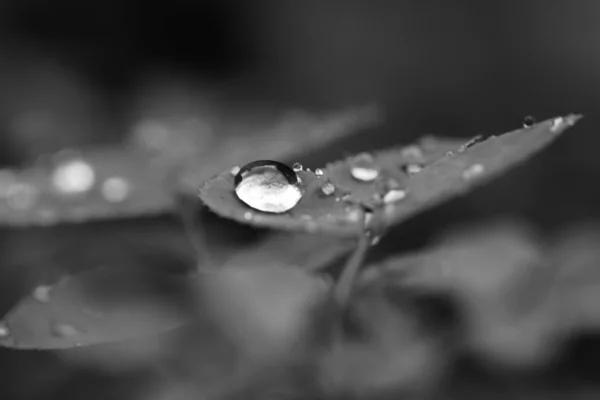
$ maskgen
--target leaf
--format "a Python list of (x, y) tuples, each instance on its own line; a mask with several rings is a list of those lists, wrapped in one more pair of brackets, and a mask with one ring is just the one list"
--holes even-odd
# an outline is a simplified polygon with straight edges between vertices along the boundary
[(185, 275), (163, 274), (103, 268), (66, 278), (51, 286), (42, 285), (35, 288), (29, 296), (19, 302), (5, 317), (0, 330), (0, 345), (20, 349), (60, 349), (106, 343), (155, 334), (176, 328), (192, 320), (193, 315), (186, 294), (195, 281)]
[[(275, 156), (282, 159), (314, 149), (377, 122), (376, 110), (370, 106), (360, 109), (352, 109), (321, 117), (315, 117), (303, 114), (288, 114), (274, 122), (264, 123), (242, 129), (245, 124), (226, 126), (216, 139), (208, 140), (200, 133), (195, 136), (188, 132), (184, 135), (171, 132), (167, 127), (147, 127), (141, 130), (149, 132), (150, 138), (139, 139), (144, 145), (91, 150), (65, 151), (40, 159), (39, 163), (24, 170), (0, 170), (0, 224), (19, 226), (85, 222), (89, 220), (132, 217), (172, 212), (176, 206), (175, 195), (182, 192), (194, 195), (198, 185), (218, 171), (240, 161), (268, 156)], [(61, 179), (59, 169), (69, 165), (73, 167)], [(160, 145), (154, 143), (159, 139)]]
[[(359, 218), (363, 215), (358, 205), (362, 202), (371, 201), (377, 190), (383, 189), (386, 182), (379, 180), (375, 183), (365, 183), (354, 180), (349, 173), (349, 160), (343, 160), (329, 165), (323, 169), (323, 177), (317, 177), (315, 173), (307, 170), (297, 172), (304, 185), (304, 194), (302, 199), (293, 210), (285, 214), (270, 214), (258, 212), (240, 202), (234, 191), (234, 177), (228, 170), (210, 180), (200, 187), (199, 195), (201, 200), (213, 211), (219, 215), (254, 225), (293, 231), (307, 231), (311, 233), (323, 233), (344, 236), (355, 236), (361, 224)], [(433, 163), (449, 151), (456, 150), (466, 143), (467, 139), (444, 139), (425, 137), (416, 145), (380, 151), (373, 155), (376, 164), (387, 168), (382, 175), (397, 181), (399, 185), (406, 182), (408, 177), (403, 168), (407, 165), (417, 165), (422, 166)], [(335, 192), (329, 197), (322, 192), (323, 185), (330, 181), (335, 187)]]
[[(384, 225), (381, 229), (394, 225), (435, 205), (466, 192), (520, 163), (547, 145), (567, 128), (573, 125), (581, 116), (571, 115), (546, 121), (496, 137), (491, 137), (484, 141), (463, 141), (462, 146), (454, 141), (423, 140), (415, 152), (415, 147), (386, 150), (370, 155), (361, 155), (331, 164), (322, 170), (321, 176), (307, 170), (297, 172), (304, 191), (302, 199), (289, 212), (280, 214), (267, 213), (255, 210), (238, 200), (234, 191), (234, 176), (227, 170), (201, 186), (199, 196), (208, 207), (219, 215), (252, 225), (295, 231), (322, 232), (342, 236), (356, 236), (361, 230), (362, 208), (378, 211), (380, 216), (375, 222)], [(377, 170), (376, 179), (365, 178), (357, 179), (352, 176), (353, 167), (360, 162), (364, 166), (366, 162), (370, 167), (363, 171), (370, 174)], [(326, 194), (322, 188), (331, 183)]]

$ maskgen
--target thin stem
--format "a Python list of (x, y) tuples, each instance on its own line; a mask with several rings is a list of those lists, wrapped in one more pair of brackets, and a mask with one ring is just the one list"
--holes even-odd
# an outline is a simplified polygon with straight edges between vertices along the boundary
[(196, 253), (198, 271), (204, 271), (211, 270), (213, 266), (213, 260), (207, 246), (207, 241), (202, 227), (197, 227), (195, 223), (198, 215), (199, 205), (195, 202), (191, 202), (188, 196), (182, 194), (177, 197), (178, 208), (177, 208), (179, 217), (185, 232)]
[(367, 249), (369, 248), (371, 239), (370, 235), (363, 233), (360, 237), (357, 248), (349, 259), (344, 268), (336, 286), (335, 291), (335, 298), (338, 305), (343, 306), (347, 303), (350, 296), (353, 285), (359, 270), (366, 255)]

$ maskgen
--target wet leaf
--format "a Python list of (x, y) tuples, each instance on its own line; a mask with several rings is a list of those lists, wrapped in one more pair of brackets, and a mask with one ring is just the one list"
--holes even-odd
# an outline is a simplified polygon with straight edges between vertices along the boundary
[(194, 195), (198, 185), (217, 172), (235, 163), (267, 156), (284, 159), (312, 150), (365, 127), (377, 123), (377, 110), (371, 106), (317, 117), (300, 113), (284, 115), (273, 123), (272, 116), (268, 123), (256, 124), (243, 130), (243, 124), (225, 126), (218, 136), (209, 140), (202, 133), (179, 135), (163, 125), (140, 128), (142, 138), (135, 138), (145, 144), (131, 143), (127, 146), (92, 150), (64, 151), (40, 159), (38, 163), (23, 170), (0, 170), (0, 225), (48, 225), (84, 222), (89, 220), (123, 218), (172, 212), (176, 206), (175, 195), (182, 192)]
[(373, 154), (373, 163), (382, 169), (377, 180), (367, 183), (359, 181), (351, 176), (349, 167), (351, 159), (335, 162), (322, 169), (312, 171), (296, 166), (295, 171), (302, 184), (304, 192), (302, 199), (292, 210), (284, 214), (273, 214), (261, 212), (253, 209), (240, 201), (234, 191), (236, 170), (223, 172), (200, 187), (200, 198), (217, 214), (250, 224), (294, 231), (307, 231), (311, 233), (324, 233), (342, 236), (355, 236), (361, 224), (362, 213), (360, 205), (364, 203), (375, 207), (374, 199), (381, 203), (383, 199), (377, 194), (386, 190), (392, 185), (401, 190), (409, 178), (409, 167), (421, 168), (441, 158), (449, 151), (456, 151), (469, 140), (451, 139), (439, 139), (425, 136), (418, 144), (381, 151)]
[[(236, 171), (227, 171), (213, 178), (201, 186), (199, 193), (201, 200), (217, 214), (249, 224), (287, 230), (301, 230), (313, 233), (324, 232), (341, 236), (356, 236), (361, 228), (361, 209), (378, 211), (380, 216), (376, 222), (383, 225), (380, 229), (396, 224), (437, 204), (466, 192), (522, 162), (548, 144), (567, 128), (573, 125), (580, 117), (573, 115), (550, 120), (483, 141), (474, 140), (452, 141), (425, 139), (419, 145), (382, 151), (371, 154), (364, 153), (313, 171), (296, 168), (296, 173), (304, 191), (303, 196), (295, 206), (287, 212), (278, 214), (259, 211), (248, 206), (236, 197), (234, 177)], [(262, 187), (256, 186), (254, 196), (261, 196)], [(268, 188), (273, 182), (264, 179), (261, 184)]]
[(190, 321), (193, 316), (190, 305), (186, 296), (194, 280), (183, 275), (161, 274), (138, 271), (126, 271), (109, 268), (102, 268), (66, 278), (53, 285), (41, 285), (33, 289), (30, 295), (19, 302), (4, 318), (0, 326), (0, 345), (20, 349), (60, 349), (114, 342), (144, 336), (153, 335), (176, 328)]

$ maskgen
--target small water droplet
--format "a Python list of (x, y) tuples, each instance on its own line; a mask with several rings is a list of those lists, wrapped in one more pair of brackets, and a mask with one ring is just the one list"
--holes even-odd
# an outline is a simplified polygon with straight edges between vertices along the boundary
[(56, 190), (64, 194), (79, 194), (87, 192), (93, 187), (95, 180), (95, 172), (91, 165), (82, 159), (75, 159), (59, 165), (54, 169), (52, 177), (52, 183)]
[(416, 163), (424, 163), (424, 155), (422, 150), (419, 146), (415, 145), (410, 145), (402, 148), (400, 154), (402, 159), (407, 162)]
[(239, 172), (240, 171), (240, 167), (238, 166), (233, 166), (230, 171), (230, 174), (235, 177)]
[(463, 179), (468, 180), (473, 178), (483, 173), (484, 171), (484, 166), (481, 164), (474, 164), (468, 168), (463, 171), (462, 175)]
[(105, 199), (110, 202), (116, 203), (121, 202), (125, 200), (129, 197), (130, 191), (130, 185), (128, 181), (121, 177), (110, 177), (103, 182), (102, 189), (102, 194)]
[(524, 128), (528, 128), (532, 126), (536, 123), (536, 119), (532, 116), (525, 116), (523, 120), (523, 126)]
[(342, 195), (341, 200), (345, 202), (351, 202), (351, 199), (352, 197), (350, 193), (344, 193), (346, 194)]
[(33, 290), (32, 297), (37, 301), (43, 303), (48, 303), (50, 300), (50, 293), (52, 289), (52, 286), (48, 285), (39, 285)]
[(292, 165), (292, 167), (293, 171), (298, 172), (303, 171), (303, 165), (301, 163), (297, 162)]
[(81, 334), (81, 332), (73, 326), (69, 324), (55, 324), (52, 328), (53, 333), (57, 336), (67, 338), (65, 337), (70, 337), (75, 336)]
[(10, 186), (7, 192), (7, 200), (11, 208), (22, 210), (32, 208), (36, 202), (39, 194), (37, 188), (30, 184), (26, 183), (20, 183), (16, 182)]
[(407, 194), (405, 190), (395, 189), (391, 189), (393, 190), (389, 190), (385, 195), (384, 194), (383, 201), (385, 204), (389, 204), (397, 202), (403, 200), (406, 196)]
[(246, 204), (254, 209), (271, 213), (283, 213), (292, 209), (301, 199), (303, 195), (300, 178), (296, 174), (293, 169), (284, 164), (275, 161), (265, 160), (251, 162), (242, 168), (235, 178), (235, 191), (239, 199)]
[(555, 132), (562, 127), (564, 123), (564, 119), (561, 117), (557, 117), (559, 118), (555, 118), (552, 122), (550, 129), (551, 132)]
[(315, 174), (318, 178), (319, 177), (323, 176), (324, 173), (322, 169), (318, 168), (316, 169), (315, 170)]
[(243, 216), (246, 221), (248, 221), (252, 220), (253, 216), (252, 212), (246, 211)]
[(412, 175), (419, 173), (422, 169), (422, 168), (420, 165), (416, 164), (408, 164), (403, 167), (404, 170), (407, 174)]
[(9, 328), (6, 322), (2, 321), (0, 321), (0, 338), (4, 338), (9, 337), (11, 333)]
[(335, 191), (335, 187), (331, 182), (327, 181), (321, 187), (321, 191), (325, 196), (329, 196), (333, 194)]
[(373, 158), (370, 154), (366, 153), (362, 153), (355, 157), (350, 161), (351, 165), (350, 172), (353, 178), (360, 181), (365, 182), (370, 182), (374, 180), (379, 176), (380, 170), (374, 162)]

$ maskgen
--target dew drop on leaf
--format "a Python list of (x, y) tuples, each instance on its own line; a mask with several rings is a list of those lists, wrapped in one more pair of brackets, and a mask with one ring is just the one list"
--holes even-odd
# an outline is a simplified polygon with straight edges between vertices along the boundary
[(484, 171), (484, 166), (481, 164), (474, 164), (463, 171), (462, 175), (463, 179), (468, 180), (472, 179), (477, 176), (482, 174)]
[(93, 186), (95, 182), (95, 172), (91, 165), (82, 159), (75, 159), (59, 165), (54, 169), (52, 177), (52, 183), (55, 189), (59, 192), (67, 195), (84, 193), (90, 190)]
[(301, 163), (297, 162), (292, 165), (292, 169), (296, 172), (302, 171), (303, 169), (303, 165)]
[(410, 175), (418, 173), (422, 170), (422, 167), (420, 165), (416, 164), (409, 164), (405, 166), (404, 167), (405, 172)]
[(108, 201), (112, 203), (118, 203), (124, 201), (129, 197), (130, 191), (130, 185), (128, 181), (121, 177), (111, 177), (106, 179), (102, 185), (102, 189), (101, 189), (103, 197)]
[(350, 160), (351, 165), (350, 170), (352, 177), (360, 181), (365, 182), (369, 182), (373, 181), (378, 178), (380, 171), (379, 167), (375, 163), (373, 158), (370, 154), (366, 153), (361, 153)]
[(335, 186), (330, 182), (325, 182), (321, 187), (321, 192), (326, 196), (328, 196), (332, 195), (335, 191)]
[(53, 334), (54, 334), (59, 337), (72, 337), (81, 334), (81, 332), (73, 326), (68, 324), (60, 323), (56, 324), (52, 327)]
[(317, 168), (315, 171), (315, 175), (318, 177), (324, 176), (323, 175), (324, 173), (322, 169), (321, 168)]
[(240, 171), (240, 167), (238, 166), (233, 166), (230, 171), (230, 172), (232, 176), (236, 176)]
[(389, 204), (397, 202), (405, 198), (406, 196), (406, 191), (398, 189), (391, 189), (393, 190), (389, 190), (385, 195), (384, 194), (383, 201), (385, 204)]
[(536, 121), (534, 117), (532, 116), (525, 116), (523, 120), (523, 127), (526, 128), (530, 127), (534, 125)]
[(284, 164), (275, 161), (265, 160), (260, 160), (248, 164), (242, 168), (236, 176), (234, 182), (236, 195), (240, 200), (252, 208), (260, 211), (272, 213), (283, 213), (288, 211), (295, 207), (302, 197), (303, 193), (300, 179), (294, 170)]
[(8, 326), (5, 322), (1, 322), (0, 320), (0, 338), (5, 338), (9, 336), (10, 336), (10, 330)]
[(43, 303), (48, 303), (50, 300), (50, 294), (52, 287), (48, 285), (39, 285), (33, 290), (32, 297), (37, 301)]

